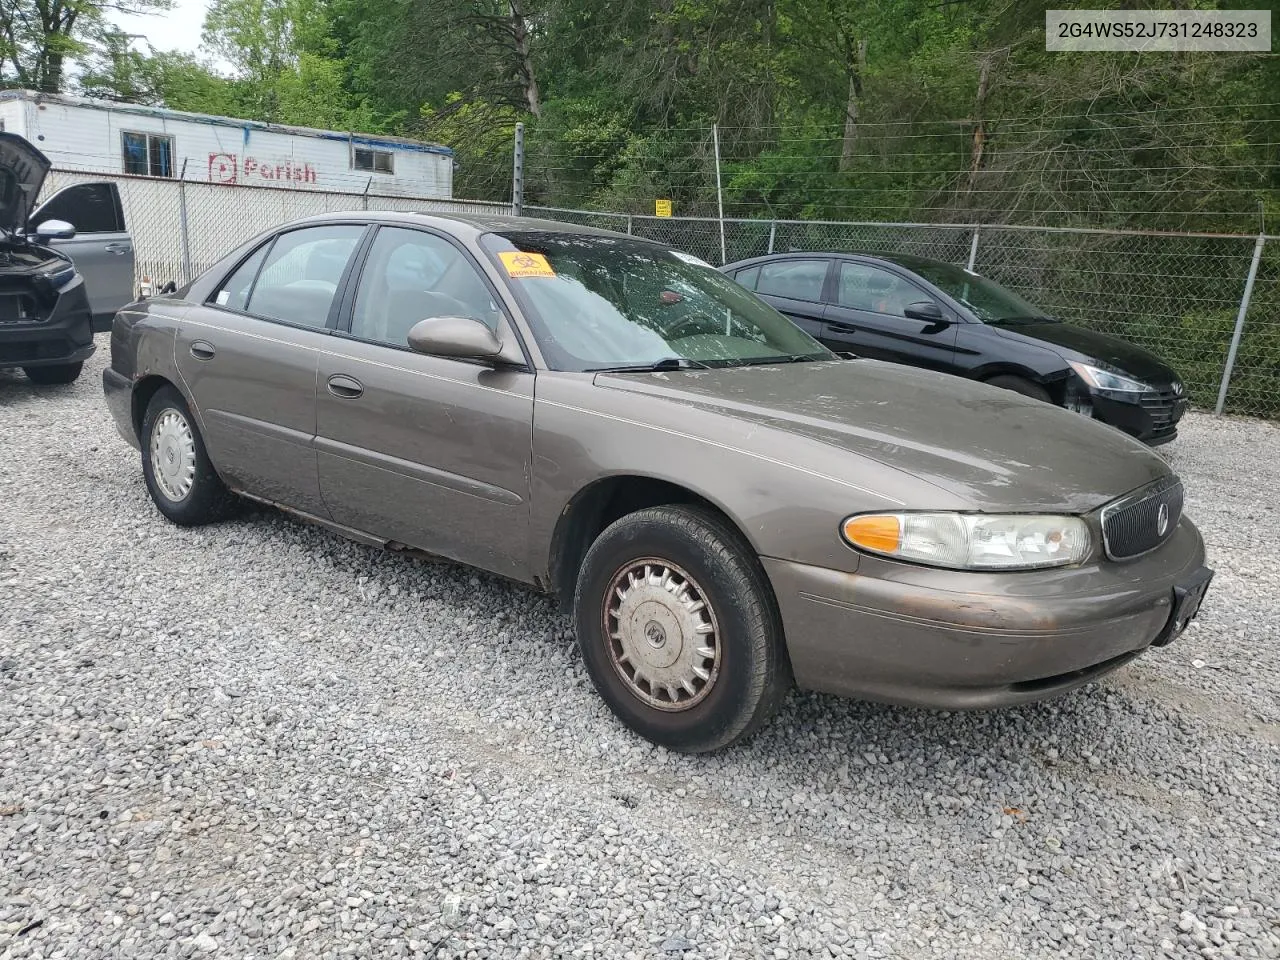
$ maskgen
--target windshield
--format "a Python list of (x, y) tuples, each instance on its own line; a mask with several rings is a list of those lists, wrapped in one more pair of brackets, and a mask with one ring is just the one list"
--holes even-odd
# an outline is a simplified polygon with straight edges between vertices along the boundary
[(665, 362), (673, 368), (686, 359), (690, 366), (727, 366), (801, 359), (833, 359), (834, 355), (770, 307), (699, 259), (643, 241), (601, 236), (538, 232), (488, 234), (482, 239), (519, 298), (548, 365), (557, 370), (583, 371), (616, 367), (644, 367)]
[(987, 279), (960, 267), (939, 263), (912, 263), (910, 269), (964, 305), (983, 323), (1043, 322), (1051, 319), (1041, 310), (1011, 291)]

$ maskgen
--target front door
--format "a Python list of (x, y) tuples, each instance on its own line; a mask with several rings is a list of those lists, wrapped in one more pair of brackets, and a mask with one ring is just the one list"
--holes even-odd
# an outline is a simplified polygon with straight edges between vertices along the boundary
[(334, 521), (420, 549), (516, 578), (528, 577), (528, 512), (534, 373), (521, 369), (496, 369), (474, 362), (421, 355), (408, 348), (407, 333), (417, 321), (435, 316), (463, 316), (481, 320), (506, 337), (512, 336), (496, 295), (466, 253), (442, 236), (419, 229), (382, 226), (369, 247), (344, 335), (335, 336), (320, 356), (317, 385), (317, 449), (321, 491)]
[(856, 261), (841, 261), (838, 266), (833, 302), (826, 307), (824, 328), (820, 338), (832, 350), (852, 352), (860, 356), (897, 362), (947, 372), (953, 372), (957, 324), (914, 319), (904, 316), (908, 305), (934, 300), (928, 293), (905, 278), (874, 265)]
[(336, 317), (335, 293), (366, 226), (340, 223), (288, 231), (262, 245), (233, 271), (206, 304), (192, 308), (181, 322), (175, 349), (179, 371), (199, 410), (206, 447), (218, 471), (233, 488), (323, 518), (328, 515), (320, 494), (314, 443), (316, 432), (316, 381), (319, 355), (331, 344), (332, 317)]
[(50, 245), (71, 258), (83, 279), (93, 318), (93, 328), (96, 332), (109, 329), (115, 312), (134, 299), (134, 277), (135, 259), (132, 239), (127, 229), (117, 185), (109, 182), (72, 184), (54, 194), (32, 214), (30, 221), (32, 229), (47, 220), (62, 220), (75, 226), (76, 234), (72, 239), (52, 241)]

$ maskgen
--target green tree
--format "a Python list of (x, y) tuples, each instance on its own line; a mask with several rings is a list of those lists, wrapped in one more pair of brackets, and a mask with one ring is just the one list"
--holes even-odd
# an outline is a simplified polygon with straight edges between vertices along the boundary
[(67, 61), (84, 55), (92, 49), (92, 40), (100, 35), (106, 23), (105, 12), (110, 11), (135, 14), (161, 11), (169, 8), (173, 0), (0, 0), (0, 85), (15, 86), (53, 93), (62, 92), (66, 80), (65, 67)]

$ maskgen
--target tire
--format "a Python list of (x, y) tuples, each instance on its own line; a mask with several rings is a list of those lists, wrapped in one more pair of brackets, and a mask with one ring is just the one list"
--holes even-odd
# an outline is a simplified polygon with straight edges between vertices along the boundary
[[(680, 752), (697, 753), (722, 749), (751, 735), (774, 714), (793, 685), (780, 619), (767, 577), (743, 538), (719, 515), (698, 507), (675, 505), (643, 509), (622, 518), (604, 530), (589, 549), (578, 574), (574, 602), (576, 634), (584, 663), (599, 694), (622, 723), (652, 742)], [(682, 675), (692, 688), (664, 685)]]
[(985, 381), (989, 385), (1013, 391), (1022, 395), (1048, 403), (1052, 402), (1049, 393), (1041, 386), (1021, 377), (1013, 375), (997, 375)]
[(77, 380), (81, 373), (84, 361), (71, 363), (25, 367), (23, 371), (30, 381), (39, 385), (63, 385), (72, 383)]
[(224, 519), (231, 514), (235, 500), (220, 479), (209, 458), (194, 418), (183, 396), (173, 386), (165, 386), (156, 392), (150, 401), (144, 415), (140, 439), (143, 472), (148, 492), (160, 512), (171, 521), (182, 526), (197, 526)]

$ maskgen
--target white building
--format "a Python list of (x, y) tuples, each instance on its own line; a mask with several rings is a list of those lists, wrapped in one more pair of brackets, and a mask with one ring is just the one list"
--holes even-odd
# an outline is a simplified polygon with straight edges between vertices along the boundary
[(12, 90), (0, 92), (0, 128), (23, 136), (49, 157), (55, 169), (214, 183), (441, 199), (452, 197), (453, 152), (447, 147), (407, 139), (281, 125), (61, 95)]

